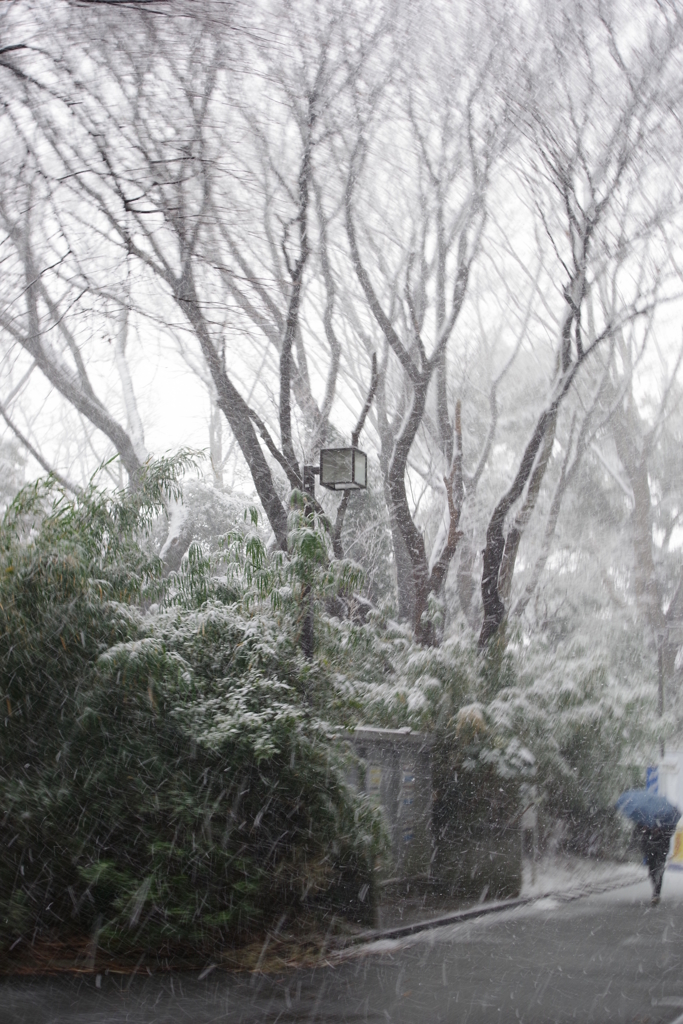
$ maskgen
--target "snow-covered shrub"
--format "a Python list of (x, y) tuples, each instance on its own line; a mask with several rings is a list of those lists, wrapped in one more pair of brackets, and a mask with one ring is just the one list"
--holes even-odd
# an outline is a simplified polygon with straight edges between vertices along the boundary
[(614, 802), (623, 789), (643, 784), (643, 767), (661, 723), (656, 723), (651, 688), (636, 673), (630, 678), (613, 673), (607, 652), (593, 645), (589, 650), (577, 640), (548, 644), (537, 642), (517, 655), (518, 672), (516, 682), (500, 692), (488, 708), (499, 730), (518, 737), (533, 751), (537, 760), (542, 832), (541, 838), (582, 854), (618, 856), (624, 849), (622, 824), (614, 810)]
[(268, 554), (253, 524), (246, 523), (227, 537), (218, 563), (195, 545), (178, 573), (164, 582), (161, 564), (146, 545), (146, 532), (170, 495), (177, 498), (181, 464), (149, 465), (136, 491), (111, 496), (94, 488), (71, 501), (50, 481), (22, 491), (0, 526), (0, 677), (3, 723), (0, 733), (0, 844), (0, 937), (6, 945), (31, 936), (94, 935), (101, 945), (123, 950), (201, 947), (262, 928), (303, 912), (358, 912), (358, 892), (367, 892), (382, 835), (378, 814), (346, 785), (340, 754), (327, 738), (329, 715), (340, 699), (324, 670), (302, 656), (299, 637), (308, 599), (353, 579), (352, 566), (329, 566), (319, 557), (317, 529), (293, 512), (292, 558)]
[(479, 702), (464, 707), (451, 719), (443, 722), (437, 732), (433, 758), (433, 828), (435, 849), (433, 868), (445, 889), (462, 897), (498, 899), (517, 896), (521, 888), (521, 867), (519, 826), (522, 807), (521, 791), (535, 776), (535, 758), (514, 738), (510, 739), (496, 729), (489, 713)]
[(494, 666), (455, 637), (434, 648), (416, 645), (409, 632), (378, 612), (370, 615), (364, 624), (327, 620), (323, 628), (319, 656), (337, 667), (337, 687), (347, 700), (347, 708), (356, 707), (356, 721), (371, 725), (398, 728), (407, 726), (433, 735), (432, 777), (433, 793), (432, 820), (433, 853), (430, 886), (438, 886), (448, 898), (503, 898), (518, 893), (521, 883), (519, 821), (521, 810), (521, 788), (535, 776), (535, 759), (510, 730), (499, 727), (486, 705), (492, 695), (514, 681), (514, 672), (509, 658)]
[[(574, 852), (590, 855), (620, 856), (625, 849), (623, 824), (614, 810), (615, 799), (625, 788), (643, 783), (643, 769), (659, 735), (672, 723), (655, 719), (652, 682), (644, 680), (638, 664), (627, 675), (626, 652), (618, 663), (611, 663), (609, 645), (535, 640), (529, 647), (514, 644), (508, 653), (495, 652), (486, 658), (454, 636), (435, 647), (416, 646), (409, 632), (377, 611), (363, 624), (330, 620), (323, 624), (320, 656), (338, 668), (337, 686), (355, 712), (358, 723), (392, 727), (408, 726), (435, 734), (437, 746), (436, 842), (447, 837), (458, 821), (463, 843), (470, 840), (475, 820), (482, 829), (506, 821), (519, 825), (513, 806), (528, 802), (523, 792), (532, 784), (539, 804), (540, 841), (558, 844)], [(477, 738), (465, 743), (459, 723), (467, 709), (479, 708), (485, 727)]]

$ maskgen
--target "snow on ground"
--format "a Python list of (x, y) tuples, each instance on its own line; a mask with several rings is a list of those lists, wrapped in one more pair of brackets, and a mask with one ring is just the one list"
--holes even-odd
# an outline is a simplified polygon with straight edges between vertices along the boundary
[(571, 895), (582, 891), (597, 891), (644, 880), (647, 876), (647, 870), (644, 865), (631, 862), (623, 863), (563, 855), (547, 856), (536, 862), (524, 860), (521, 897), (538, 896), (549, 894)]
[[(335, 952), (331, 958), (335, 962), (361, 956), (393, 954), (419, 944), (433, 945), (439, 942), (467, 941), (482, 929), (486, 930), (507, 919), (539, 914), (560, 913), (568, 906), (577, 908), (585, 903), (587, 912), (592, 904), (591, 899), (575, 902), (573, 898), (587, 896), (610, 903), (627, 901), (645, 905), (649, 904), (651, 892), (646, 868), (643, 864), (604, 861), (561, 855), (545, 857), (534, 863), (525, 860), (523, 867), (523, 887), (520, 895), (524, 898), (532, 898), (533, 902), (524, 906), (512, 906), (482, 917), (445, 924), (438, 927), (395, 938), (382, 938)], [(683, 871), (668, 869), (665, 875), (663, 890), (663, 900), (683, 901)], [(424, 914), (425, 921), (436, 916), (433, 912)]]

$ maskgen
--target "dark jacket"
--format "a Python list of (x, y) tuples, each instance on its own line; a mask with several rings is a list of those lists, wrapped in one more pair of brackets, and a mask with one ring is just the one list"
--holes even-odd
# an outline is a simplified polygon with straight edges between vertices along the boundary
[(668, 827), (654, 828), (647, 828), (639, 825), (636, 830), (642, 851), (649, 868), (658, 866), (666, 861), (671, 837), (675, 833), (675, 828)]

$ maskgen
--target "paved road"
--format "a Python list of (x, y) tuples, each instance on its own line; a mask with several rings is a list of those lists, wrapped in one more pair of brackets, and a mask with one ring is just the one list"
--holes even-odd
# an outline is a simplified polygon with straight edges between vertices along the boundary
[(98, 990), (94, 978), (7, 982), (0, 985), (0, 1024), (260, 1024), (370, 1022), (477, 1024), (520, 1021), (535, 1024), (554, 1022), (628, 1022), (634, 1024), (683, 1024), (683, 873), (666, 875), (662, 905), (650, 908), (647, 882), (565, 904), (548, 898), (534, 905), (399, 940), (376, 943), (332, 968), (296, 971), (275, 978), (232, 976), (214, 971), (201, 981), (195, 976), (118, 979), (104, 977)]

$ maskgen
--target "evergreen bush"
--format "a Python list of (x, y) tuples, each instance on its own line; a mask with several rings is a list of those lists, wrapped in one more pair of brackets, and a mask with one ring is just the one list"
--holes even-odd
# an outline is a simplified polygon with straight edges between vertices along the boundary
[(374, 861), (384, 842), (377, 813), (346, 785), (342, 755), (327, 739), (329, 714), (337, 701), (325, 673), (302, 657), (299, 645), (304, 587), (323, 594), (354, 579), (347, 563), (330, 568), (321, 555), (320, 525), (293, 511), (290, 557), (268, 555), (252, 521), (227, 536), (217, 563), (194, 544), (179, 573), (164, 581), (159, 561), (147, 544), (150, 527), (168, 499), (179, 496), (179, 478), (191, 457), (185, 455), (148, 466), (135, 491), (111, 495), (93, 486), (72, 500), (50, 479), (23, 490), (6, 513), (0, 529), (0, 675), (4, 712), (0, 743), (0, 844), (0, 940), (5, 947), (42, 937), (95, 936), (99, 945), (121, 952), (202, 949), (257, 933), (303, 914), (364, 913), (356, 895), (372, 886)]

